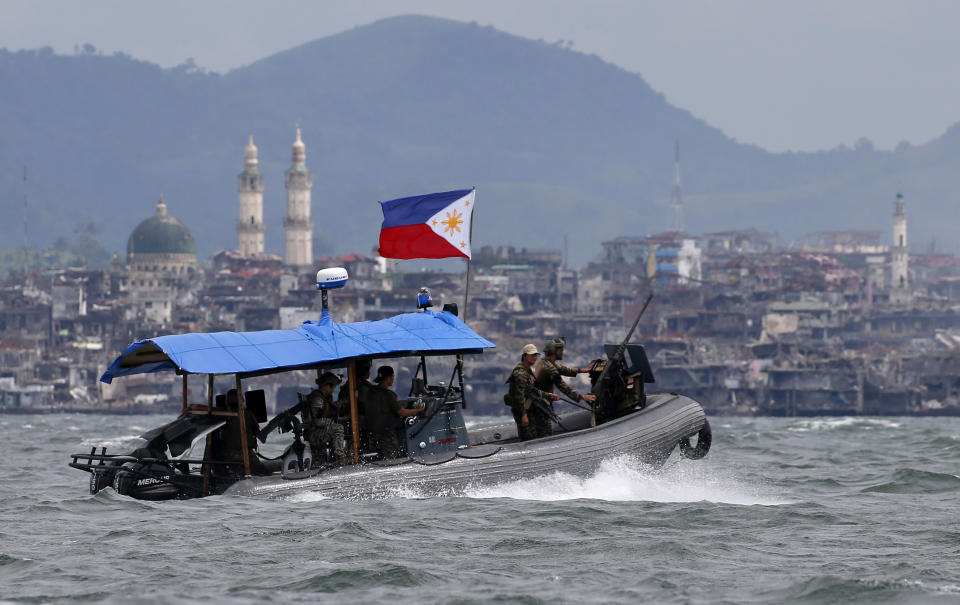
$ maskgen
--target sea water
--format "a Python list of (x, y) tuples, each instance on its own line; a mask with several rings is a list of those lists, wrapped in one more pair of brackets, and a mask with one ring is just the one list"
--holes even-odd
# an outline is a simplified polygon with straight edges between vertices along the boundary
[(107, 490), (90, 496), (85, 473), (67, 467), (68, 455), (101, 444), (116, 452), (130, 450), (139, 434), (170, 419), (162, 416), (0, 416), (3, 452), (0, 497), (0, 601), (15, 603), (284, 603), (315, 602), (512, 603), (960, 603), (960, 418), (907, 418), (766, 419), (712, 418), (713, 448), (706, 460), (691, 461), (672, 456), (661, 470), (647, 467), (631, 457), (610, 458), (588, 477), (552, 472), (534, 479), (466, 489), (456, 493), (425, 493), (414, 486), (363, 501), (334, 500), (307, 491), (281, 500), (222, 497), (156, 503), (136, 501)]

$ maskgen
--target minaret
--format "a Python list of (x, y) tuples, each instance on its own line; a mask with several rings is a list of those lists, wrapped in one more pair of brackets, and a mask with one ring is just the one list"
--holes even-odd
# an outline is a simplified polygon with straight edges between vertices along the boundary
[(910, 298), (909, 279), (908, 273), (909, 257), (907, 242), (907, 224), (904, 206), (904, 198), (902, 193), (898, 193), (895, 200), (893, 219), (893, 245), (891, 249), (891, 277), (890, 302), (896, 304), (903, 304), (909, 302)]
[(667, 231), (683, 232), (685, 229), (681, 190), (679, 147), (679, 139), (676, 143), (674, 182), (668, 207)]
[(301, 138), (301, 130), (298, 125), (296, 132), (296, 139), (292, 148), (292, 167), (285, 172), (287, 195), (287, 213), (284, 223), (286, 242), (285, 263), (294, 266), (312, 266), (313, 260), (312, 255), (313, 224), (310, 217), (311, 203), (312, 175), (305, 165), (306, 155), (305, 146)]
[(244, 151), (244, 170), (238, 176), (239, 217), (237, 225), (238, 249), (241, 254), (246, 257), (262, 255), (264, 251), (264, 237), (265, 225), (263, 219), (263, 177), (258, 167), (258, 151), (251, 134), (249, 138), (249, 142)]

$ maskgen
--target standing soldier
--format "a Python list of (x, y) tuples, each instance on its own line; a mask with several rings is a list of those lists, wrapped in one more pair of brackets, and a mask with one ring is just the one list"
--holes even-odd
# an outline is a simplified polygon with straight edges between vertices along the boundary
[[(534, 344), (527, 344), (522, 348), (521, 360), (513, 370), (507, 382), (510, 386), (508, 394), (504, 398), (505, 402), (510, 408), (517, 426), (518, 436), (521, 441), (547, 436), (553, 432), (549, 417), (532, 405), (531, 396), (539, 396), (546, 399), (558, 399), (557, 395), (540, 391), (535, 385), (535, 378), (531, 369), (537, 360), (539, 353)], [(543, 432), (544, 425), (550, 428), (550, 432)]]
[[(576, 403), (582, 400), (592, 404), (597, 400), (594, 394), (581, 395), (563, 381), (562, 376), (573, 377), (580, 373), (585, 373), (590, 370), (577, 368), (570, 368), (559, 363), (563, 358), (565, 343), (564, 338), (555, 338), (544, 345), (545, 358), (541, 359), (535, 373), (535, 384), (538, 389), (553, 395), (555, 387)], [(552, 425), (548, 420), (543, 427), (550, 432), (547, 434), (552, 434)]]
[(316, 379), (317, 387), (307, 395), (305, 403), (309, 410), (305, 415), (310, 417), (304, 419), (306, 426), (304, 432), (313, 452), (315, 461), (324, 461), (328, 443), (333, 460), (340, 465), (347, 464), (348, 460), (345, 447), (344, 429), (336, 420), (338, 414), (332, 396), (334, 389), (341, 381), (339, 377), (331, 372), (324, 372), (320, 377)]

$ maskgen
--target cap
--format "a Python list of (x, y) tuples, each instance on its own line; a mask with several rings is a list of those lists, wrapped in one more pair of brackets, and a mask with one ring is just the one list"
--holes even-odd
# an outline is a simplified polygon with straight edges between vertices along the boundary
[(373, 382), (379, 383), (378, 384), (387, 378), (395, 375), (393, 368), (388, 365), (378, 367), (377, 375)]
[(534, 354), (539, 354), (539, 352), (534, 344), (528, 344), (523, 347), (521, 351), (523, 355)]
[(320, 387), (324, 386), (326, 384), (330, 384), (334, 386), (341, 384), (341, 379), (335, 374), (331, 372), (325, 372), (315, 380), (316, 384)]

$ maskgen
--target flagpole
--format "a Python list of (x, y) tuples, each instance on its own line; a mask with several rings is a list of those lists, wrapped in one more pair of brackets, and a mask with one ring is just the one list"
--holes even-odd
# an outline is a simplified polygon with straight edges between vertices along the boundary
[(464, 307), (462, 315), (462, 319), (466, 324), (471, 276), (472, 239), (473, 221), (475, 206), (476, 208), (475, 197), (476, 186), (472, 187), (474, 194), (474, 203), (471, 209), (471, 216), (468, 242), (469, 241), (471, 248), (470, 257), (466, 258), (466, 275), (465, 292)]

